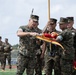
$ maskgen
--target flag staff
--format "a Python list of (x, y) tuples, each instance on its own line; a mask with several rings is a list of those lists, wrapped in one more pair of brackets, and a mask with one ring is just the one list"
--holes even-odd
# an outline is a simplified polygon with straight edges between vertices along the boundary
[[(48, 0), (48, 20), (50, 20), (50, 0)], [(52, 43), (50, 43), (50, 53), (52, 48)], [(50, 33), (50, 32), (49, 31), (49, 33)]]
[(48, 20), (50, 20), (50, 0), (48, 0)]
[[(48, 22), (50, 19), (50, 0), (48, 0)], [(43, 29), (42, 33), (43, 32), (45, 32), (47, 27), (47, 24)]]

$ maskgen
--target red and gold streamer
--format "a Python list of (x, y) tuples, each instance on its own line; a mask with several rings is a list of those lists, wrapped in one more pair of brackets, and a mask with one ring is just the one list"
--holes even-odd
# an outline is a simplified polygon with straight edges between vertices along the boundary
[(59, 46), (64, 50), (64, 47), (59, 43), (51, 38), (48, 38), (42, 35), (43, 36), (36, 36), (36, 38), (44, 41), (49, 42), (53, 44), (55, 44)]

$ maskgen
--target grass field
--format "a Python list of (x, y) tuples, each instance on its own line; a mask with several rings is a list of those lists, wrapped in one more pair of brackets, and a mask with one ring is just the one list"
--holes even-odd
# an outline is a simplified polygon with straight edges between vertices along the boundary
[(0, 70), (0, 75), (15, 75), (16, 73), (16, 69), (10, 69), (12, 70), (7, 69), (4, 71)]
[[(0, 75), (16, 75), (16, 68), (13, 67), (10, 71), (10, 69), (8, 69), (8, 67), (4, 70), (6, 71), (2, 71), (0, 68)], [(23, 75), (26, 75), (25, 71)], [(43, 74), (44, 75), (44, 71)], [(53, 75), (54, 75), (54, 74), (53, 73)]]
[[(16, 69), (10, 69), (12, 70), (7, 69), (4, 71), (0, 70), (0, 75), (16, 75)], [(26, 73), (25, 73), (22, 75), (26, 75)]]

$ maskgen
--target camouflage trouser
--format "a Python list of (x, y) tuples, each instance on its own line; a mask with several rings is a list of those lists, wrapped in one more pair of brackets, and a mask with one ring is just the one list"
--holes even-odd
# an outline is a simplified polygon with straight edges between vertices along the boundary
[(73, 61), (72, 60), (62, 59), (61, 60), (61, 75), (74, 75), (72, 74), (73, 72)]
[(4, 55), (1, 51), (0, 53), (0, 57), (1, 69), (5, 70), (4, 69)]
[(38, 56), (36, 56), (36, 62), (35, 71), (35, 75), (42, 75), (42, 60), (40, 59), (40, 55)]
[(17, 71), (16, 75), (23, 75), (25, 68), (26, 70), (26, 74), (29, 75), (34, 75), (34, 71), (36, 63), (35, 59), (36, 61), (35, 57), (24, 57), (24, 56), (20, 54), (18, 55), (17, 64)]
[(71, 75), (76, 75), (76, 69), (73, 69), (73, 74)]
[(10, 70), (12, 66), (11, 65), (11, 53), (4, 53), (4, 68), (5, 70), (6, 63), (6, 59), (7, 59), (9, 67)]
[[(46, 75), (52, 75), (52, 72), (54, 68), (54, 75), (61, 75), (61, 70), (60, 61), (60, 57), (58, 55), (58, 57), (54, 59), (50, 59), (50, 61), (46, 56), (45, 63), (45, 71)], [(54, 58), (54, 57), (53, 56), (53, 58)], [(49, 61), (48, 62), (48, 60), (49, 60)]]

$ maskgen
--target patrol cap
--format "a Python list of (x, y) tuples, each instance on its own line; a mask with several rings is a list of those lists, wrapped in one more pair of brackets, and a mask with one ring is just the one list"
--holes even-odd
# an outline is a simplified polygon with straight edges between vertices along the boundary
[(53, 18), (50, 18), (50, 23), (53, 24), (57, 22), (57, 19)]
[(8, 38), (5, 38), (5, 40), (8, 40)]
[(59, 24), (68, 23), (68, 19), (63, 17), (60, 17), (60, 19)]
[(2, 37), (0, 35), (0, 39), (2, 39)]
[(66, 17), (68, 20), (68, 22), (74, 21), (74, 17)]
[(38, 23), (39, 19), (39, 16), (35, 15), (31, 15), (30, 18), (34, 20), (32, 21), (37, 21)]

